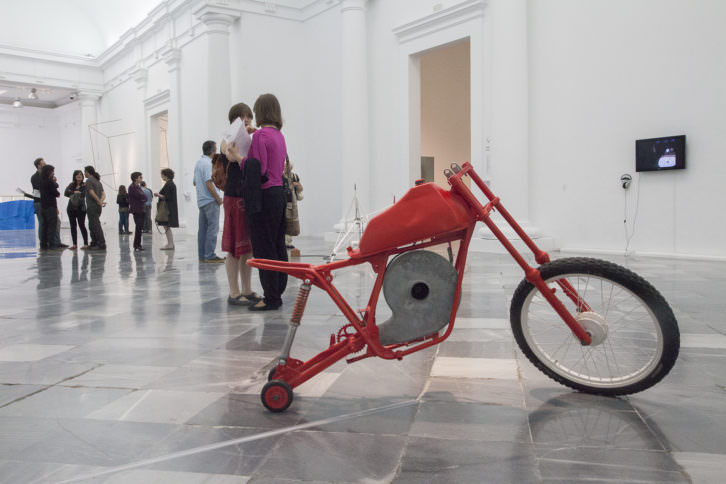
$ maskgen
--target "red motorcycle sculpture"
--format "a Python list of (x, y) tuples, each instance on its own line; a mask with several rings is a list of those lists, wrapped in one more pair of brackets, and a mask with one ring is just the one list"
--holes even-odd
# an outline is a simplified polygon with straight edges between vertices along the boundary
[[(525, 355), (541, 371), (559, 383), (580, 391), (609, 396), (630, 394), (647, 389), (665, 377), (677, 360), (680, 340), (676, 319), (667, 302), (651, 284), (630, 270), (607, 261), (578, 257), (559, 259), (551, 262), (547, 253), (539, 249), (467, 162), (445, 171), (451, 189), (447, 191), (432, 183), (422, 183), (409, 190), (398, 202), (370, 220), (356, 249), (348, 248), (348, 259), (320, 265), (253, 259), (248, 262), (251, 267), (284, 272), (302, 280), (278, 364), (270, 373), (261, 393), (262, 404), (272, 412), (284, 412), (293, 401), (293, 389), (345, 357), (366, 350), (347, 360), (348, 364), (369, 357), (399, 359), (446, 340), (454, 328), (469, 245), (476, 223), (483, 221), (523, 270), (525, 276), (515, 291), (510, 305), (510, 321), (515, 339)], [(304, 362), (289, 355), (312, 286), (317, 286), (330, 296), (349, 322), (331, 336), (328, 348)], [(370, 264), (376, 276), (367, 306), (357, 314), (332, 284), (334, 270), (365, 263)], [(537, 268), (531, 266), (490, 218), (496, 210), (533, 253)], [(394, 316), (379, 324), (375, 318), (378, 299), (382, 289)], [(467, 175), (489, 200), (482, 205), (462, 179)], [(447, 246), (448, 259), (426, 248)], [(452, 243), (459, 243), (457, 255), (453, 258)]]

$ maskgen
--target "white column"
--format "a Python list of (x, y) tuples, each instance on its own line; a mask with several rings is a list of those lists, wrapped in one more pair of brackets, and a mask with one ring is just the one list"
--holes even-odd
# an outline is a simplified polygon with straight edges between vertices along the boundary
[(180, 49), (171, 48), (164, 52), (163, 58), (168, 70), (169, 82), (168, 137), (169, 166), (175, 173), (175, 183), (177, 187), (177, 197), (180, 226), (186, 226), (185, 212), (186, 200), (184, 194), (191, 188), (185, 186), (185, 178), (182, 174), (183, 163), (182, 142), (182, 126), (181, 91), (180, 75), (181, 53)]
[(341, 146), (342, 189), (341, 214), (345, 218), (354, 195), (354, 185), (356, 186), (362, 214), (370, 212), (370, 172), (368, 124), (368, 97), (366, 19), (366, 0), (343, 0), (341, 4), (342, 36), (342, 110), (341, 129), (342, 133)]
[(88, 164), (93, 164), (92, 143), (89, 127), (97, 124), (97, 114), (100, 95), (93, 92), (82, 91), (78, 93), (81, 110), (81, 141), (82, 145), (81, 149), (84, 166)]
[(491, 130), (490, 149), (488, 159), (488, 175), (493, 192), (501, 198), (503, 204), (519, 223), (526, 222), (529, 216), (528, 207), (529, 203), (528, 100), (527, 0), (490, 0), (488, 25), (491, 29), (490, 35), (491, 43)]
[(135, 132), (136, 150), (136, 158), (133, 162), (133, 167), (142, 172), (146, 179), (151, 179), (151, 163), (148, 155), (147, 144), (147, 137), (148, 131), (147, 126), (145, 105), (148, 70), (139, 65), (132, 75), (137, 87), (136, 106), (136, 128)]
[(205, 139), (219, 140), (228, 123), (227, 116), (231, 103), (230, 46), (229, 47), (230, 27), (234, 21), (240, 17), (239, 12), (224, 7), (209, 5), (204, 5), (198, 9), (194, 13), (204, 24), (206, 28), (207, 52), (207, 64), (206, 68), (207, 82), (207, 96), (206, 109), (208, 130)]

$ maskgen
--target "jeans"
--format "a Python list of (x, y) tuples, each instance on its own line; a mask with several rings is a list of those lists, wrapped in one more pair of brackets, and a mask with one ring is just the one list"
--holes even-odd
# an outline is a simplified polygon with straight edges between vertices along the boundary
[(74, 246), (78, 246), (77, 239), (77, 227), (80, 229), (84, 243), (84, 245), (88, 246), (88, 236), (87, 231), (85, 225), (85, 220), (86, 216), (85, 212), (73, 212), (67, 209), (67, 214), (69, 219), (73, 244)]
[(50, 248), (57, 247), (61, 244), (55, 242), (55, 237), (57, 233), (58, 218), (57, 207), (46, 207), (42, 209), (42, 215), (44, 219), (43, 230), (41, 233), (40, 246), (42, 248)]
[(208, 260), (216, 257), (215, 250), (217, 242), (217, 238), (219, 229), (219, 222), (220, 210), (219, 205), (215, 202), (211, 202), (199, 208), (198, 241), (198, 256), (200, 260)]
[(151, 216), (152, 214), (152, 205), (145, 205), (145, 210), (144, 214), (145, 218), (144, 227), (144, 231), (149, 232), (153, 229), (152, 222)]
[(127, 212), (119, 212), (119, 223), (118, 225), (120, 234), (127, 233), (129, 232), (129, 213)]
[(87, 200), (87, 212), (90, 235), (91, 235), (91, 244), (104, 249), (106, 246), (105, 239), (100, 220), (100, 216), (102, 211), (102, 207), (94, 201)]
[[(39, 240), (42, 240), (43, 235), (45, 232), (45, 220), (42, 209), (40, 201), (33, 201), (34, 211), (38, 221), (38, 234)], [(57, 246), (61, 244), (59, 230), (56, 229), (53, 239), (49, 241), (52, 244)]]
[(144, 229), (144, 213), (134, 213), (133, 217), (135, 225), (134, 238), (133, 245), (134, 249), (142, 247), (142, 233)]

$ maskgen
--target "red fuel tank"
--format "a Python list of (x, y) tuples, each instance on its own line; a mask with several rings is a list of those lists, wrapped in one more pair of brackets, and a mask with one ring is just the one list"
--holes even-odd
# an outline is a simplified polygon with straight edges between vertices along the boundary
[(470, 214), (464, 200), (433, 183), (424, 183), (411, 189), (396, 203), (369, 221), (360, 241), (357, 256), (367, 256), (388, 249), (394, 248), (454, 231), (463, 230), (476, 222)]

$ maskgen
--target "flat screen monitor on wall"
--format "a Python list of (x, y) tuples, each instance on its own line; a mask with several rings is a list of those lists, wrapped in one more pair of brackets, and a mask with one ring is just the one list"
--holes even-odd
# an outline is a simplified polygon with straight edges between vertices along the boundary
[(684, 135), (656, 138), (636, 140), (636, 171), (657, 171), (666, 170), (685, 169), (685, 146), (686, 136)]

